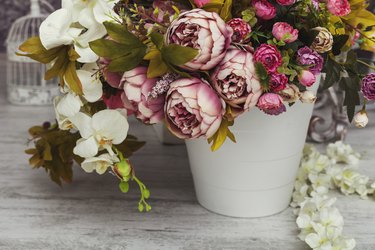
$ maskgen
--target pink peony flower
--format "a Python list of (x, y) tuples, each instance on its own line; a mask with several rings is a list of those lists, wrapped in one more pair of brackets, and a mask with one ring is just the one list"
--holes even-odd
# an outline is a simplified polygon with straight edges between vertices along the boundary
[(201, 9), (194, 9), (190, 11), (184, 12), (175, 20), (172, 23), (168, 29), (166, 35), (166, 44), (177, 44), (182, 46), (194, 48), (199, 50), (199, 53), (197, 57), (191, 61), (181, 66), (182, 68), (193, 71), (200, 70), (209, 70), (215, 67), (224, 57), (228, 48), (230, 47), (231, 39), (233, 32), (232, 28), (223, 21), (217, 13), (205, 11)]
[(230, 49), (223, 60), (215, 69), (211, 76), (212, 85), (227, 104), (235, 108), (240, 109), (240, 111), (247, 110), (256, 105), (262, 92), (261, 86), (255, 72), (253, 56), (250, 52), (246, 52), (238, 49)]
[(282, 5), (283, 6), (288, 6), (293, 4), (297, 1), (295, 0), (276, 0), (278, 4)]
[(285, 74), (273, 73), (270, 78), (270, 87), (271, 91), (276, 92), (277, 92), (281, 91), (285, 89), (289, 81), (287, 76)]
[(371, 73), (367, 75), (362, 79), (362, 84), (361, 91), (365, 98), (370, 101), (373, 100), (375, 100), (375, 73)]
[(211, 0), (194, 0), (194, 4), (199, 8), (200, 8), (209, 3), (210, 3)]
[(307, 87), (309, 87), (313, 85), (316, 81), (316, 78), (314, 74), (310, 71), (306, 70), (302, 70), (298, 76), (298, 79), (301, 84)]
[(147, 67), (138, 67), (134, 69), (126, 72), (125, 72), (122, 78), (121, 83), (123, 86), (125, 94), (122, 98), (125, 106), (131, 105), (135, 111), (135, 114), (138, 119), (147, 124), (154, 124), (159, 122), (163, 119), (164, 113), (163, 107), (165, 100), (165, 96), (160, 96), (156, 98), (149, 98), (149, 94), (156, 83), (157, 79), (151, 79), (147, 78)]
[(182, 139), (191, 139), (201, 137), (211, 138), (219, 128), (225, 111), (225, 104), (219, 97), (209, 84), (203, 80), (196, 78), (182, 78), (172, 83), (166, 97), (165, 113), (167, 128), (176, 136)]
[(276, 22), (273, 26), (272, 33), (275, 38), (280, 41), (284, 41), (286, 43), (291, 43), (297, 40), (299, 31), (296, 29), (295, 29), (289, 24), (285, 22)]
[(268, 20), (273, 19), (276, 15), (276, 9), (271, 3), (266, 0), (254, 0), (252, 3), (256, 11), (256, 16), (264, 20)]
[(286, 108), (284, 104), (283, 105), (283, 100), (280, 95), (272, 93), (266, 93), (261, 96), (257, 105), (259, 109), (266, 113), (266, 114), (273, 115), (278, 115), (286, 111)]
[(254, 61), (262, 63), (266, 69), (270, 72), (276, 72), (277, 68), (282, 65), (282, 57), (280, 52), (277, 48), (276, 46), (267, 44), (261, 44), (261, 46), (256, 49), (254, 56)]
[(328, 0), (327, 3), (327, 8), (329, 12), (336, 16), (344, 16), (348, 15), (351, 11), (350, 4), (348, 0)]
[(232, 36), (232, 41), (236, 43), (240, 43), (245, 42), (247, 36), (250, 34), (251, 30), (251, 26), (241, 18), (234, 18), (229, 21), (228, 24), (233, 30), (234, 32)]

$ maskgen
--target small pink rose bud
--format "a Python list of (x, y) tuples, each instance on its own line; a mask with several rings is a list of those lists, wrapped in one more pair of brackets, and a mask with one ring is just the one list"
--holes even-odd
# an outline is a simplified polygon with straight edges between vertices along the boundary
[(302, 85), (307, 86), (305, 87), (310, 87), (316, 82), (316, 78), (314, 74), (311, 72), (307, 70), (302, 70), (304, 71), (301, 71), (298, 77), (298, 79)]
[(280, 41), (284, 41), (286, 43), (291, 43), (297, 40), (298, 39), (299, 31), (296, 29), (295, 29), (289, 24), (285, 22), (276, 22), (273, 26), (272, 33), (275, 38)]
[(301, 93), (300, 99), (302, 103), (315, 103), (315, 102), (317, 98), (311, 91), (305, 91)]
[(280, 95), (272, 93), (265, 93), (259, 98), (258, 105), (257, 103), (258, 108), (267, 114), (272, 115), (278, 115), (286, 111), (286, 108)]
[(362, 128), (366, 127), (369, 121), (367, 114), (368, 113), (364, 110), (360, 111), (354, 116), (354, 123), (357, 128)]
[(252, 31), (250, 25), (242, 19), (240, 18), (233, 18), (235, 19), (231, 19), (227, 24), (232, 28), (234, 32), (232, 36), (232, 41), (236, 43), (248, 42), (246, 41), (247, 39), (246, 38), (250, 33)]

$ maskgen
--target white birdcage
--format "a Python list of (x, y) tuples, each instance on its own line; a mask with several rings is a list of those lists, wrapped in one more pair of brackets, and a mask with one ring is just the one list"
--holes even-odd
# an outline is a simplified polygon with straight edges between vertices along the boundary
[(46, 71), (46, 66), (25, 57), (18, 56), (14, 53), (18, 52), (18, 47), (29, 38), (35, 36), (39, 36), (39, 27), (43, 21), (54, 8), (47, 2), (43, 0), (31, 0), (30, 14), (17, 19), (11, 27), (6, 40), (7, 54), (8, 59), (7, 64), (7, 87), (8, 99), (12, 104), (27, 105), (44, 105), (52, 103), (53, 96), (58, 95), (58, 83), (56, 79), (47, 81), (44, 80), (44, 75)]

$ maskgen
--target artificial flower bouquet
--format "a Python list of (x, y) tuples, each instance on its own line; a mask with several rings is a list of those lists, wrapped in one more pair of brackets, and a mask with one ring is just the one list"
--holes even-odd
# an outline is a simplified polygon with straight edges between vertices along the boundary
[[(135, 181), (140, 186), (141, 198), (138, 207), (140, 211), (152, 209), (146, 201), (151, 193), (136, 176), (128, 158), (144, 144), (129, 134), (127, 117), (132, 115), (145, 124), (165, 123), (170, 132), (180, 139), (206, 138), (215, 152), (227, 138), (235, 142), (235, 135), (230, 130), (236, 119), (251, 109), (258, 109), (269, 115), (280, 115), (296, 102), (313, 103), (316, 99), (314, 91), (309, 90), (320, 78), (321, 73), (325, 73), (324, 89), (337, 82), (345, 92), (345, 103), (350, 121), (355, 117), (358, 125), (366, 125), (366, 101), (375, 100), (375, 74), (367, 74), (362, 65), (375, 69), (369, 61), (357, 58), (354, 48), (375, 52), (375, 15), (366, 9), (368, 5), (364, 0), (171, 0), (164, 1), (130, 0), (115, 1), (109, 0), (62, 0), (62, 8), (50, 15), (40, 26), (40, 37), (32, 37), (20, 46), (20, 54), (50, 66), (44, 78), (60, 77), (61, 95), (54, 99), (57, 124), (46, 123), (29, 129), (36, 146), (26, 152), (33, 155), (29, 162), (37, 168), (44, 167), (54, 182), (71, 181), (73, 160), (87, 172), (96, 171), (99, 175), (111, 170), (120, 181), (120, 189), (127, 193), (130, 181)], [(362, 110), (355, 116), (355, 107), (360, 104), (360, 92), (366, 98)]]

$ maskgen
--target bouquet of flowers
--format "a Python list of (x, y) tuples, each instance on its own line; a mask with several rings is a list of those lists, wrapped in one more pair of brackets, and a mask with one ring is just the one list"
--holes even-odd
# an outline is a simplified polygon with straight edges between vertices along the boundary
[[(165, 123), (171, 133), (182, 139), (206, 138), (211, 145), (212, 150), (217, 150), (227, 138), (235, 142), (235, 135), (229, 130), (238, 116), (245, 115), (248, 110), (257, 108), (267, 114), (276, 116), (286, 111), (286, 105), (292, 105), (296, 102), (313, 103), (316, 99), (315, 93), (310, 88), (319, 81), (321, 73), (326, 73), (323, 88), (329, 88), (336, 82), (345, 92), (345, 98), (349, 119), (355, 118), (356, 124), (363, 127), (367, 124), (366, 102), (375, 99), (375, 73), (368, 74), (367, 68), (375, 69), (371, 62), (357, 58), (354, 48), (375, 52), (375, 15), (366, 9), (368, 4), (363, 0), (137, 0), (87, 0), (62, 0), (62, 8), (49, 15), (40, 28), (40, 36), (31, 38), (20, 46), (20, 54), (50, 66), (44, 78), (60, 77), (61, 95), (54, 99), (57, 124), (46, 123), (29, 129), (36, 146), (26, 152), (33, 155), (29, 162), (34, 166), (45, 168), (54, 182), (71, 181), (73, 160), (87, 172), (96, 171), (99, 175), (111, 170), (120, 181), (120, 189), (127, 193), (130, 181), (135, 181), (139, 185), (141, 197), (138, 207), (140, 211), (152, 209), (146, 201), (151, 193), (136, 176), (128, 158), (144, 144), (129, 134), (127, 117), (132, 115), (145, 124)], [(363, 108), (356, 114), (355, 107), (360, 104), (360, 93), (364, 96)]]

